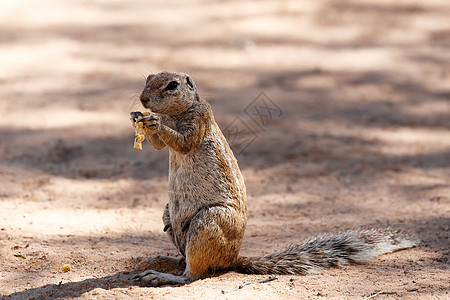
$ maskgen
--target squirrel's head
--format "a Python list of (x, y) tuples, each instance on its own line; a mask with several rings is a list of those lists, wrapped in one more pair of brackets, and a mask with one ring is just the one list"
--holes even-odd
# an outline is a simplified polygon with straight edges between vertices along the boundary
[(164, 73), (152, 74), (147, 77), (145, 87), (140, 96), (140, 100), (143, 106), (149, 109), (153, 112), (169, 115), (177, 115), (183, 113), (199, 101), (199, 98), (195, 84), (189, 75), (184, 73), (180, 73), (162, 72)]

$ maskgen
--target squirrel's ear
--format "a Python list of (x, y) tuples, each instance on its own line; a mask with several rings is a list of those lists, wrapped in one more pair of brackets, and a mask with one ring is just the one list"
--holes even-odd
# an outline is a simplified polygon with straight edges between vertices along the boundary
[(194, 90), (195, 88), (191, 78), (188, 76), (186, 78), (186, 82), (188, 86), (191, 90)]

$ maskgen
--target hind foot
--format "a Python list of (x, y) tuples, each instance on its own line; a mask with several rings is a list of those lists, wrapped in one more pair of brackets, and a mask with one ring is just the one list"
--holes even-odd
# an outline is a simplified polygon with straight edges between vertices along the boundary
[(171, 274), (158, 272), (153, 270), (148, 270), (135, 276), (132, 278), (136, 281), (142, 282), (144, 285), (156, 287), (157, 286), (169, 284), (174, 285), (180, 285), (185, 284), (189, 282), (188, 278), (184, 276), (178, 276)]

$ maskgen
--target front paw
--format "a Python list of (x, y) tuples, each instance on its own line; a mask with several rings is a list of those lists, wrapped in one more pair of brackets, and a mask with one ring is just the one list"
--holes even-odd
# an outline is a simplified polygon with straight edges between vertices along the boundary
[(131, 112), (130, 115), (130, 120), (134, 128), (135, 126), (135, 124), (140, 121), (140, 120), (146, 116), (150, 115), (151, 114), (147, 112), (143, 113), (139, 111), (135, 111), (137, 112)]
[(140, 120), (138, 121), (143, 123), (144, 127), (156, 132), (157, 131), (159, 131), (161, 127), (161, 120), (159, 115), (157, 114), (151, 114), (153, 115), (145, 116)]

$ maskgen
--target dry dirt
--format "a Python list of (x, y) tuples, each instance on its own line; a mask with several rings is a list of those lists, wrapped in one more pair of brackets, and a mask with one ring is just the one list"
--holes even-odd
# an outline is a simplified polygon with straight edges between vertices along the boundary
[[(179, 298), (212, 299), (401, 298), (449, 299), (450, 151), (450, 4), (449, 0), (255, 1), (217, 1), (71, 0), (37, 1), (2, 1), (0, 12), (0, 225), (0, 295), (5, 299), (52, 299), (56, 298), (119, 299)], [(243, 283), (268, 277), (230, 272), (179, 287), (141, 288), (129, 278), (145, 266), (171, 270), (169, 265), (147, 259), (157, 254), (178, 255), (162, 230), (161, 214), (167, 199), (168, 150), (156, 152), (147, 143), (141, 152), (132, 148), (133, 134), (128, 113), (139, 108), (137, 97), (147, 73), (165, 70), (190, 72), (205, 99), (211, 103), (219, 125), (227, 131), (246, 180), (249, 198), (249, 220), (242, 251), (243, 255), (259, 255), (324, 232), (358, 226), (395, 227), (417, 234), (421, 241), (420, 247), (383, 256), (368, 264), (348, 267), (308, 276), (277, 276), (276, 280), (235, 289)], [(63, 274), (62, 265), (69, 263), (73, 270)]]

